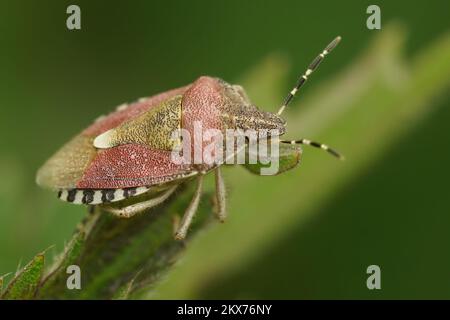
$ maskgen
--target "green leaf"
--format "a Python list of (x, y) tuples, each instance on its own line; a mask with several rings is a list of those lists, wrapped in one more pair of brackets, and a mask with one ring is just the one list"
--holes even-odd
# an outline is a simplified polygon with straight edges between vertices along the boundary
[(113, 299), (118, 300), (124, 300), (129, 299), (131, 293), (133, 289), (134, 284), (136, 280), (136, 279), (140, 273), (139, 271), (130, 281), (120, 288), (114, 296)]
[(6, 274), (1, 276), (0, 277), (0, 297), (2, 296), (3, 288), (4, 281), (5, 277), (9, 275), (11, 273)]
[(68, 266), (76, 263), (82, 251), (83, 246), (85, 242), (85, 232), (81, 231), (75, 233), (71, 241), (67, 245), (62, 255), (56, 258), (54, 265), (50, 269), (48, 273), (44, 278), (39, 287), (38, 296), (52, 296), (51, 291), (56, 287), (61, 287), (66, 284), (67, 276), (65, 272)]
[(2, 299), (34, 299), (35, 292), (43, 273), (44, 261), (44, 253), (40, 253), (33, 258), (23, 269), (19, 271), (11, 281), (2, 296)]
[[(211, 202), (206, 200), (201, 203), (194, 222), (186, 240), (182, 242), (173, 239), (173, 219), (175, 214), (182, 214), (186, 208), (192, 196), (191, 186), (187, 184), (179, 187), (179, 191), (164, 203), (137, 216), (127, 219), (120, 219), (106, 212), (98, 211), (89, 217), (81, 227), (81, 232), (74, 237), (69, 245), (63, 258), (44, 281), (37, 297), (41, 299), (124, 299), (130, 297), (139, 298), (143, 293), (148, 294), (165, 273), (177, 260), (186, 248), (186, 243), (202, 228), (212, 215)], [(81, 272), (81, 290), (68, 290), (66, 284), (66, 280), (68, 276), (65, 272), (66, 266), (72, 264), (79, 265)], [(210, 197), (205, 193), (204, 199)]]

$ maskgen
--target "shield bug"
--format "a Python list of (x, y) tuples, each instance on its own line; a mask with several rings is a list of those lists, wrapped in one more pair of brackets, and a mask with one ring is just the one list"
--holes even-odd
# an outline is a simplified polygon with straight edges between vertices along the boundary
[[(190, 134), (195, 135), (195, 123), (201, 122), (202, 131), (209, 130), (220, 133), (230, 129), (238, 130), (275, 131), (269, 138), (281, 141), (276, 161), (280, 161), (278, 174), (299, 165), (301, 153), (300, 145), (304, 144), (323, 149), (337, 157), (341, 157), (337, 152), (325, 145), (306, 139), (287, 141), (278, 138), (285, 133), (285, 122), (281, 117), (282, 113), (311, 74), (319, 65), (324, 58), (341, 41), (338, 36), (313, 60), (284, 101), (277, 114), (261, 111), (250, 102), (242, 87), (229, 84), (220, 79), (204, 76), (199, 78), (191, 84), (146, 98), (142, 98), (135, 102), (121, 105), (112, 113), (97, 120), (67, 143), (48, 160), (38, 171), (36, 180), (39, 185), (56, 190), (59, 199), (76, 204), (97, 205), (119, 217), (127, 218), (163, 202), (174, 192), (178, 185), (190, 179), (197, 179), (197, 184), (194, 196), (175, 232), (175, 239), (183, 239), (196, 212), (202, 191), (203, 177), (208, 172), (215, 171), (216, 187), (217, 215), (222, 222), (226, 218), (225, 199), (225, 188), (220, 169), (221, 163), (178, 163), (173, 161), (173, 151), (181, 146), (185, 150), (193, 150), (197, 147), (193, 141), (173, 139), (173, 132), (181, 129)], [(244, 165), (252, 172), (257, 172), (262, 166), (258, 163)]]

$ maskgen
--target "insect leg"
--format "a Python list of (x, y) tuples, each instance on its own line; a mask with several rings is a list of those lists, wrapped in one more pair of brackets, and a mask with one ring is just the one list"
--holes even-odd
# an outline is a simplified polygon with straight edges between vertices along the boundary
[(141, 202), (124, 207), (118, 208), (110, 206), (106, 206), (102, 205), (101, 207), (106, 211), (111, 213), (121, 218), (130, 218), (136, 214), (160, 204), (166, 200), (175, 190), (178, 186), (176, 185), (164, 191), (160, 196)]
[(203, 175), (199, 175), (198, 180), (197, 189), (196, 187), (195, 193), (188, 207), (185, 212), (178, 228), (175, 234), (175, 240), (181, 240), (185, 238), (189, 227), (196, 212), (198, 208), (199, 203), (203, 185)]
[(314, 147), (319, 148), (326, 151), (341, 160), (345, 160), (344, 156), (335, 150), (324, 144), (306, 139), (302, 139), (298, 140), (294, 140), (290, 141), (284, 140), (280, 140), (281, 143), (294, 144), (301, 144), (308, 145)]
[(292, 100), (296, 94), (298, 90), (302, 87), (308, 78), (309, 75), (316, 70), (319, 65), (328, 53), (330, 53), (337, 45), (342, 38), (338, 36), (330, 43), (327, 46), (310, 64), (304, 74), (298, 79), (296, 84), (294, 87), (285, 99), (283, 104), (277, 113), (277, 115), (281, 115), (284, 110), (289, 104)]
[(221, 169), (219, 166), (215, 171), (215, 183), (216, 191), (217, 209), (217, 213), (216, 211), (217, 216), (221, 222), (225, 221), (227, 215), (226, 210), (226, 189), (223, 177), (221, 173)]

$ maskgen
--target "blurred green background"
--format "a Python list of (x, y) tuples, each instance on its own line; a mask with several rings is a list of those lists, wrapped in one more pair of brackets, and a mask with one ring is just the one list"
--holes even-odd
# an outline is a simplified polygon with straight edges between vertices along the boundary
[[(120, 103), (190, 83), (200, 75), (219, 76), (227, 81), (248, 85), (250, 97), (267, 110), (275, 111), (299, 74), (316, 54), (337, 34), (344, 40), (311, 78), (291, 109), (285, 114), (291, 138), (307, 137), (327, 142), (344, 152), (348, 161), (340, 163), (315, 150), (304, 149), (304, 165), (280, 177), (256, 177), (236, 168), (226, 169), (230, 199), (229, 221), (224, 225), (213, 226), (192, 243), (186, 256), (162, 285), (157, 298), (450, 298), (450, 255), (448, 251), (450, 219), (449, 187), (450, 139), (449, 79), (445, 60), (415, 58), (449, 34), (450, 5), (448, 1), (429, 1), (421, 3), (378, 1), (382, 15), (382, 30), (368, 30), (366, 9), (372, 2), (362, 1), (330, 2), (304, 1), (139, 1), (116, 3), (104, 1), (5, 1), (0, 2), (0, 75), (2, 147), (0, 153), (0, 275), (15, 271), (20, 260), (27, 261), (35, 254), (52, 245), (58, 253), (85, 212), (84, 208), (59, 202), (53, 193), (38, 188), (34, 181), (35, 171), (55, 150), (99, 115), (107, 113)], [(79, 4), (82, 12), (82, 30), (72, 31), (66, 29), (66, 9), (69, 4)], [(380, 265), (382, 272), (382, 290), (369, 291), (366, 287), (366, 267), (372, 264)], [(333, 102), (355, 105), (329, 120), (326, 115), (337, 113)], [(421, 70), (431, 70), (429, 79), (425, 74), (416, 84), (412, 78)], [(324, 103), (319, 114), (313, 113), (316, 100)], [(415, 113), (409, 118), (408, 103), (416, 104)], [(439, 49), (431, 49), (425, 57), (439, 56)], [(395, 100), (403, 106), (397, 113)], [(416, 60), (418, 68), (409, 68)]]

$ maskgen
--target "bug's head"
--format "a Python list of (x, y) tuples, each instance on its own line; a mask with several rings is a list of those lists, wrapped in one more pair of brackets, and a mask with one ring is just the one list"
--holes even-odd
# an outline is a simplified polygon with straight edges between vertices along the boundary
[(247, 95), (242, 87), (238, 85), (231, 85), (222, 80), (219, 80), (223, 86), (225, 102), (221, 116), (223, 122), (227, 128), (246, 130), (253, 130), (257, 131), (264, 130), (278, 136), (284, 134), (286, 130), (286, 121), (276, 114), (275, 114), (261, 110), (258, 107), (251, 103)]
[[(299, 77), (296, 84), (286, 97), (277, 114), (262, 111), (250, 103), (243, 89), (239, 86), (224, 84), (225, 88), (225, 95), (230, 102), (231, 110), (226, 116), (231, 117), (231, 124), (240, 129), (271, 130), (276, 129), (277, 134), (272, 134), (272, 136), (282, 136), (285, 132), (285, 122), (280, 116), (293, 99), (296, 94), (305, 83), (310, 75), (315, 71), (322, 61), (338, 44), (342, 40), (339, 35), (325, 47), (322, 51), (308, 66), (304, 74)], [(291, 145), (293, 149), (286, 149), (290, 152), (293, 150), (294, 154), (298, 151), (294, 145), (305, 144), (324, 150), (337, 157), (343, 159), (342, 155), (333, 149), (324, 144), (306, 139), (299, 139), (290, 141), (280, 140), (282, 143)]]

